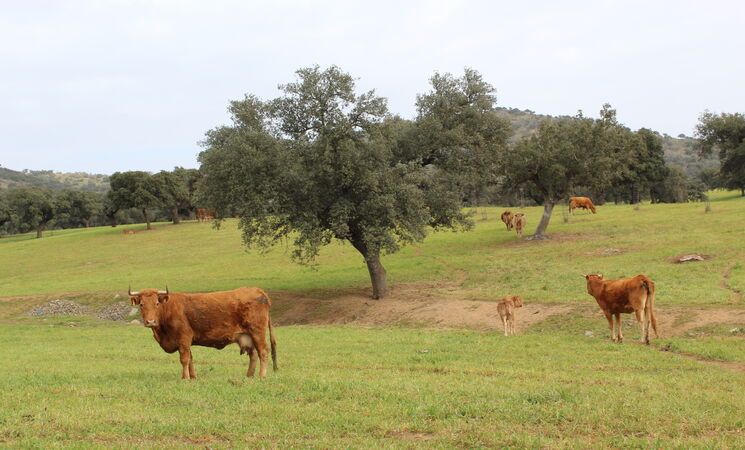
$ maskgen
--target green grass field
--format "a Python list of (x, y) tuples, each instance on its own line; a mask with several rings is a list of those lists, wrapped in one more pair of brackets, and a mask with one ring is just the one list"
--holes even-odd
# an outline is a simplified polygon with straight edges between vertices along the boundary
[[(43, 240), (24, 235), (0, 238), (0, 344), (4, 350), (0, 388), (0, 444), (15, 447), (355, 447), (532, 447), (577, 447), (745, 448), (745, 324), (733, 319), (654, 341), (651, 347), (637, 345), (638, 327), (625, 328), (627, 342), (620, 345), (607, 340), (607, 325), (599, 313), (587, 314), (588, 297), (580, 273), (599, 272), (610, 278), (647, 274), (657, 283), (657, 306), (742, 311), (745, 288), (745, 199), (735, 193), (714, 192), (709, 214), (700, 203), (673, 205), (603, 205), (596, 215), (580, 213), (564, 223), (557, 208), (548, 231), (552, 239), (542, 242), (520, 241), (498, 221), (499, 208), (489, 208), (487, 222), (477, 213), (475, 231), (462, 233), (442, 232), (383, 260), (392, 286), (463, 282), (458, 291), (463, 299), (494, 301), (509, 293), (521, 294), (531, 304), (565, 304), (579, 309), (537, 323), (516, 337), (506, 338), (499, 332), (433, 330), (419, 327), (286, 326), (277, 328), (280, 370), (264, 379), (245, 379), (247, 360), (234, 345), (221, 351), (194, 347), (198, 380), (181, 382), (178, 356), (163, 353), (147, 329), (83, 316), (28, 317), (31, 307), (54, 298), (71, 299), (94, 309), (118, 301), (131, 282), (133, 289), (168, 286), (177, 291), (210, 291), (252, 284), (276, 292), (316, 293), (365, 286), (370, 282), (361, 257), (348, 245), (338, 243), (324, 249), (315, 268), (290, 264), (288, 248), (276, 248), (265, 254), (244, 251), (235, 221), (227, 221), (219, 231), (206, 224), (158, 225), (153, 231), (124, 235), (121, 227), (47, 232)], [(703, 263), (672, 264), (673, 256), (697, 252), (711, 257)], [(529, 232), (535, 227), (541, 208), (525, 208)], [(720, 361), (741, 366), (743, 370), (731, 370), (705, 361)], [(583, 330), (593, 330), (595, 338), (584, 337)]]

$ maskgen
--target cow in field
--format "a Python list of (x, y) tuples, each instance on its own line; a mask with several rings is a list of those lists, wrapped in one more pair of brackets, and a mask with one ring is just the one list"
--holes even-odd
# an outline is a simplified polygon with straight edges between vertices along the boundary
[(513, 215), (511, 223), (513, 227), (514, 227), (518, 237), (521, 238), (523, 230), (526, 225), (526, 215), (523, 213), (517, 213)]
[(508, 231), (512, 229), (512, 220), (513, 214), (510, 210), (506, 210), (500, 215), (501, 219), (505, 224)]
[[(603, 280), (603, 274), (589, 274), (584, 276), (586, 280), (588, 293), (594, 297), (606, 317), (610, 328), (612, 341), (623, 342), (622, 325), (620, 317), (621, 313), (634, 313), (637, 321), (641, 324), (642, 333), (641, 341), (649, 346), (649, 327), (651, 322), (655, 335), (659, 339), (656, 320), (653, 310), (655, 291), (654, 282), (644, 275), (638, 275), (632, 278), (627, 278), (611, 280)], [(614, 316), (617, 327), (617, 334), (613, 321)]]
[(197, 219), (199, 222), (213, 220), (216, 216), (216, 211), (213, 209), (198, 209), (197, 212)]
[(509, 334), (515, 334), (516, 308), (522, 307), (523, 303), (521, 297), (512, 295), (501, 299), (497, 305), (497, 310), (503, 323), (505, 337)]
[(131, 235), (135, 234), (135, 231), (133, 230), (122, 230), (122, 233), (126, 235)]
[(596, 213), (596, 208), (593, 204), (590, 198), (586, 197), (569, 197), (569, 213), (572, 214), (574, 209), (579, 208), (592, 211), (592, 213)]
[(252, 377), (255, 371), (257, 355), (260, 362), (259, 376), (266, 377), (267, 365), (267, 356), (266, 332), (268, 327), (270, 337), (273, 368), (277, 371), (276, 352), (276, 343), (271, 322), (270, 311), (271, 302), (268, 295), (261, 289), (253, 287), (242, 287), (235, 290), (196, 294), (174, 293), (149, 289), (136, 292), (129, 291), (132, 305), (140, 307), (144, 326), (152, 329), (154, 338), (165, 352), (172, 353), (179, 350), (183, 379), (196, 378), (192, 357), (191, 346), (197, 345), (221, 349), (234, 342), (239, 345), (241, 354), (248, 353), (250, 359), (247, 376)]

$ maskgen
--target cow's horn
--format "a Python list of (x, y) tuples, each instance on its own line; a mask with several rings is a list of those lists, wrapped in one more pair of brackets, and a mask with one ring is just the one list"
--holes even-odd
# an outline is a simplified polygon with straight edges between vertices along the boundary
[(164, 291), (158, 291), (158, 294), (161, 295), (169, 295), (169, 291), (167, 286), (166, 285), (166, 290)]
[(139, 291), (132, 292), (131, 289), (131, 284), (128, 289), (128, 295), (131, 296), (136, 296), (140, 295)]

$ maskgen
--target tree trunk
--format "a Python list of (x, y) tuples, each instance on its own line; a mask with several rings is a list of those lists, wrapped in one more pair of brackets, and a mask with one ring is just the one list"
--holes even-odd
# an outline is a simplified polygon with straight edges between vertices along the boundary
[(555, 203), (553, 200), (545, 199), (544, 202), (544, 210), (543, 214), (534, 234), (530, 239), (545, 239), (546, 237), (544, 233), (548, 226)]
[(634, 184), (632, 187), (632, 194), (631, 192), (632, 200), (632, 204), (636, 204), (640, 203), (641, 192), (638, 186), (639, 185)]
[(180, 222), (180, 217), (178, 213), (178, 208), (175, 207), (171, 209), (172, 220), (173, 224), (179, 224)]
[(386, 296), (388, 292), (387, 279), (387, 273), (380, 261), (380, 255), (378, 254), (367, 256), (365, 258), (370, 276), (373, 290), (373, 299), (380, 299)]
[(42, 234), (43, 228), (37, 228), (36, 231), (36, 238), (42, 238)]
[(147, 225), (147, 230), (151, 230), (151, 226), (149, 217), (146, 209), (142, 209), (142, 212)]
[(364, 256), (369, 272), (372, 285), (372, 298), (377, 300), (385, 297), (388, 293), (387, 278), (387, 273), (380, 261), (380, 254), (379, 250), (372, 251), (368, 249), (364, 242), (360, 239), (350, 240), (353, 246)]

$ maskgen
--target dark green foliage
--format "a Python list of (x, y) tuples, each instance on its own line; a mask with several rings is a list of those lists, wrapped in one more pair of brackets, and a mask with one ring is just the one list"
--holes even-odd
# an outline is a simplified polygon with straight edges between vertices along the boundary
[(56, 217), (55, 222), (58, 227), (67, 228), (88, 227), (92, 225), (95, 217), (102, 214), (103, 210), (103, 195), (88, 191), (63, 190), (55, 195), (54, 201), (55, 205)]
[(510, 123), (496, 114), (494, 88), (483, 80), (480, 74), (472, 69), (465, 69), (463, 77), (457, 78), (448, 73), (442, 74), (436, 73), (430, 80), (432, 88), (430, 92), (417, 96), (417, 107), (418, 115), (410, 137), (400, 147), (403, 152), (402, 159), (436, 167), (447, 180), (448, 191), (467, 199), (476, 205), (488, 186), (496, 184), (499, 163), (506, 150), (508, 137), (513, 133)]
[(54, 218), (54, 204), (53, 195), (50, 190), (34, 187), (23, 187), (9, 190), (6, 195), (7, 202), (12, 212), (12, 217), (14, 228), (20, 232), (27, 232), (34, 229), (37, 233), (37, 238), (41, 238), (43, 230), (51, 223)]
[(297, 70), (297, 82), (280, 86), (283, 95), (266, 103), (251, 95), (230, 104), (233, 126), (209, 130), (200, 158), (202, 172), (201, 191), (206, 201), (223, 215), (240, 215), (244, 243), (249, 247), (265, 248), (285, 239), (293, 239), (293, 258), (300, 262), (312, 262), (321, 248), (336, 239), (350, 242), (365, 258), (373, 286), (373, 298), (383, 297), (387, 293), (386, 271), (380, 263), (380, 255), (397, 251), (402, 245), (420, 240), (425, 236), (428, 226), (451, 228), (466, 227), (468, 222), (459, 209), (460, 198), (450, 190), (444, 174), (448, 169), (434, 164), (435, 160), (443, 166), (456, 166), (456, 160), (449, 153), (461, 148), (452, 146), (424, 155), (409, 145), (417, 131), (411, 122), (389, 117), (385, 100), (372, 92), (356, 94), (353, 78), (334, 66), (322, 71), (318, 66)]
[(689, 197), (689, 180), (681, 167), (674, 166), (668, 167), (664, 178), (659, 182), (653, 185), (651, 189), (652, 203), (680, 203), (688, 201)]
[[(190, 191), (190, 180), (195, 178), (194, 173), (198, 171), (192, 169), (188, 170), (183, 168), (177, 167), (172, 172), (166, 171), (162, 171), (152, 176), (160, 185), (160, 197), (162, 206), (170, 213), (171, 219), (174, 224), (180, 223), (180, 210), (190, 211), (193, 210), (193, 187)], [(191, 185), (194, 186), (193, 180)]]
[(147, 229), (151, 229), (149, 210), (161, 206), (162, 184), (149, 173), (141, 171), (130, 171), (126, 172), (116, 172), (111, 177), (111, 189), (107, 195), (111, 201), (112, 205), (119, 209), (135, 208), (141, 211), (147, 224)]
[(727, 113), (717, 115), (706, 111), (699, 119), (699, 123), (696, 127), (696, 135), (700, 143), (700, 154), (704, 156), (712, 154), (716, 149), (720, 162), (719, 176), (723, 186), (730, 189), (739, 189), (745, 196), (745, 115), (738, 113), (731, 114)]

